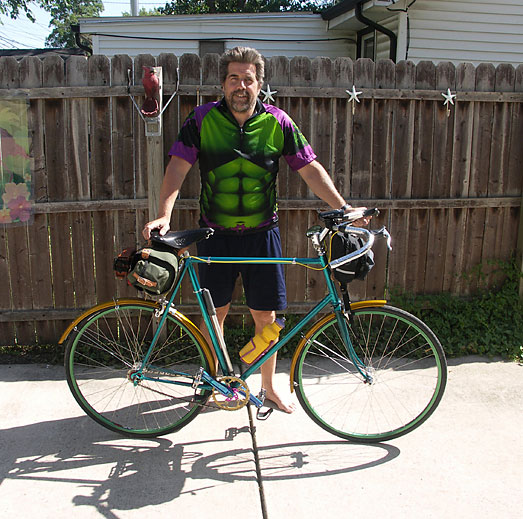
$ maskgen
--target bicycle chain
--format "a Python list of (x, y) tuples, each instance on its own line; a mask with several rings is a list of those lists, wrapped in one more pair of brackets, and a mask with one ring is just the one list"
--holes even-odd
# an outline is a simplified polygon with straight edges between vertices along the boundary
[[(162, 391), (155, 389), (151, 387), (140, 384), (141, 387), (171, 399), (174, 399), (179, 401), (186, 402), (192, 404), (196, 406), (205, 407), (216, 409), (216, 405), (211, 405), (207, 403), (201, 403), (194, 401), (194, 397), (178, 397), (165, 393)], [(207, 398), (209, 399), (211, 395)]]
[[(234, 379), (234, 381), (238, 381), (245, 384), (247, 394), (240, 406), (234, 407), (226, 406), (221, 402), (217, 402), (214, 394), (216, 390), (214, 390), (207, 400), (213, 397), (214, 403), (212, 404), (206, 403), (202, 403), (194, 401), (193, 397), (176, 397), (154, 388), (140, 384), (142, 388), (147, 389), (151, 391), (171, 399), (173, 399), (195, 405), (196, 406), (204, 407), (214, 409), (218, 408), (227, 410), (231, 411), (243, 408), (249, 401), (250, 392), (244, 381), (236, 377), (223, 377), (229, 379)], [(217, 394), (222, 395), (218, 391)], [(221, 381), (224, 379), (217, 379)]]

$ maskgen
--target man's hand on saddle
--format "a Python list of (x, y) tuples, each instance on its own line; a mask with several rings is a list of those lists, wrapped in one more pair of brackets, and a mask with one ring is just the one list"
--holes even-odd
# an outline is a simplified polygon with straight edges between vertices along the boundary
[(151, 231), (158, 230), (160, 236), (164, 236), (170, 229), (170, 219), (166, 217), (162, 217), (151, 221), (147, 223), (142, 231), (143, 236), (147, 240), (149, 240), (151, 236)]

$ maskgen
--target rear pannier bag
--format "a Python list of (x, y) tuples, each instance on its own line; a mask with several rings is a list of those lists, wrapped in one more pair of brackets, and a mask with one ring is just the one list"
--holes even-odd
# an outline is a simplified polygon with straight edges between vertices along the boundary
[[(342, 283), (349, 283), (355, 280), (363, 280), (374, 266), (374, 256), (373, 252), (370, 248), (366, 254), (350, 262), (333, 269), (334, 277)], [(361, 248), (365, 242), (363, 239), (350, 234), (338, 232), (332, 237), (330, 255), (330, 261), (343, 257)]]
[(136, 253), (136, 249), (131, 247), (123, 250), (114, 261), (114, 268), (115, 274), (118, 279), (125, 279), (129, 272), (132, 267), (133, 263)]
[(173, 252), (158, 250), (152, 247), (147, 247), (137, 251), (135, 255), (129, 272), (127, 278), (129, 284), (152, 295), (159, 295), (168, 292), (172, 287), (175, 281), (178, 270), (178, 256)]

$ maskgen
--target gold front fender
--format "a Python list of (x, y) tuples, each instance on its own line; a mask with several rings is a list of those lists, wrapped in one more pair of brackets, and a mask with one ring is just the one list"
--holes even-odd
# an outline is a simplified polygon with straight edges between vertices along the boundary
[[(295, 351), (290, 368), (290, 387), (291, 393), (294, 392), (294, 374), (296, 365), (299, 357), (303, 349), (314, 334), (332, 318), (333, 314), (329, 313), (311, 327), (300, 341)], [(355, 310), (365, 308), (382, 307), (388, 302), (385, 300), (368, 300), (366, 301), (362, 301), (351, 303), (351, 310)]]

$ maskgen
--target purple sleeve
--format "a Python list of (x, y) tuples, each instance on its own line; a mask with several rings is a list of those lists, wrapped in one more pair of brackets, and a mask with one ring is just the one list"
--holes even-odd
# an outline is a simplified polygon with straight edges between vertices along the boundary
[(284, 157), (288, 164), (291, 169), (297, 171), (307, 165), (316, 160), (317, 156), (312, 149), (310, 145), (307, 146), (294, 155), (285, 155)]
[(169, 156), (176, 156), (185, 160), (191, 164), (193, 164), (197, 161), (198, 157), (198, 149), (194, 146), (189, 147), (179, 140), (176, 140), (173, 144), (169, 152)]
[(265, 105), (266, 111), (272, 114), (278, 121), (282, 129), (284, 136), (284, 144), (283, 155), (290, 168), (296, 171), (314, 161), (317, 157), (312, 148), (303, 135), (298, 127), (285, 111), (271, 105)]
[(192, 164), (197, 161), (200, 147), (200, 132), (203, 119), (208, 112), (218, 103), (212, 102), (201, 106), (196, 107), (189, 115), (185, 121), (180, 131), (177, 139), (172, 146), (169, 152), (169, 156), (176, 156), (181, 158)]

